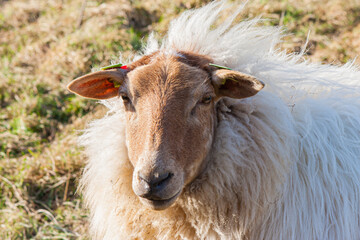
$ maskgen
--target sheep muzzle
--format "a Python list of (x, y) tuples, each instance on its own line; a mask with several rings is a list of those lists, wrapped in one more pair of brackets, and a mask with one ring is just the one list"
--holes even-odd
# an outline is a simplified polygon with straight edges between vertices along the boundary
[(153, 171), (135, 170), (133, 174), (133, 181), (132, 185), (134, 193), (140, 198), (141, 202), (155, 210), (162, 210), (168, 207), (173, 204), (182, 191), (183, 185), (183, 177), (178, 173), (174, 173), (170, 170), (157, 170)]

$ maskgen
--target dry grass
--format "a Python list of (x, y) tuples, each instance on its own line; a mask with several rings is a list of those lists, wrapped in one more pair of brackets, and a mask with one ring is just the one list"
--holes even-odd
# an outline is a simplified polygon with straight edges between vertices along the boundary
[[(77, 181), (84, 163), (84, 157), (76, 144), (76, 129), (82, 129), (90, 119), (102, 116), (104, 108), (91, 101), (78, 98), (65, 90), (66, 84), (72, 79), (90, 71), (92, 67), (108, 65), (112, 60), (116, 60), (120, 51), (125, 58), (141, 48), (141, 41), (152, 29), (164, 34), (170, 20), (186, 9), (202, 5), (209, 1), (198, 0), (176, 1), (165, 0), (137, 1), (54, 0), (50, 1), (32, 0), (0, 0), (0, 194), (0, 239), (86, 239), (87, 218), (88, 214), (83, 205), (81, 197), (76, 192)], [(317, 1), (313, 0), (295, 1), (256, 0), (248, 3), (248, 10), (243, 14), (244, 18), (261, 15), (270, 20), (265, 24), (285, 26), (291, 34), (286, 37), (282, 46), (290, 51), (299, 51), (310, 30), (308, 56), (311, 60), (337, 64), (344, 63), (360, 54), (360, 2), (355, 0)]]

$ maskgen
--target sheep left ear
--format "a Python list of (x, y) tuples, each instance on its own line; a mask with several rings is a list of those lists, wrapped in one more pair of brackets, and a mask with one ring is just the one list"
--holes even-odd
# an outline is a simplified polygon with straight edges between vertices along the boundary
[(68, 84), (67, 89), (72, 92), (77, 94), (83, 97), (93, 99), (106, 99), (116, 97), (118, 93), (120, 85), (122, 84), (124, 80), (126, 75), (126, 71), (122, 69), (112, 69), (108, 70), (105, 70), (92, 73), (82, 76), (74, 80)]
[(231, 70), (224, 69), (220, 69), (213, 72), (212, 81), (213, 85), (214, 85), (217, 96), (220, 97), (224, 96), (238, 99), (250, 97), (258, 93), (265, 85), (264, 83), (254, 77), (250, 75), (235, 71)]

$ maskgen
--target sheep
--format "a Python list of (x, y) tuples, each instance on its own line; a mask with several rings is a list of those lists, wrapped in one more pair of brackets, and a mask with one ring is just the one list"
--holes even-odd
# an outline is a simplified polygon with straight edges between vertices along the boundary
[(115, 66), (77, 78), (68, 85), (69, 90), (87, 98), (100, 99), (110, 109), (105, 117), (92, 122), (80, 138), (88, 159), (80, 184), (91, 215), (90, 233), (93, 239), (360, 239), (360, 93), (360, 73), (352, 62), (342, 66), (322, 65), (303, 60), (303, 52), (291, 55), (276, 48), (283, 35), (282, 28), (259, 26), (260, 18), (238, 22), (233, 21), (243, 9), (242, 5), (222, 22), (217, 24), (218, 16), (232, 5), (223, 1), (216, 1), (196, 10), (187, 11), (171, 23), (167, 34), (159, 45), (154, 34), (150, 36), (144, 53), (125, 66)]

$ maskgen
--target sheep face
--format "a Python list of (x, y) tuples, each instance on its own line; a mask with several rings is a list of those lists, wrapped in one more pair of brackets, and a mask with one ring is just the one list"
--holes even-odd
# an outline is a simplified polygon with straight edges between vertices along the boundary
[(205, 165), (205, 160), (211, 146), (213, 136), (215, 119), (214, 100), (216, 96), (207, 72), (199, 68), (182, 63), (171, 57), (162, 56), (155, 59), (149, 64), (137, 68), (128, 74), (128, 81), (120, 87), (119, 92), (124, 101), (127, 119), (126, 130), (126, 136), (129, 158), (134, 167), (133, 180), (132, 186), (134, 191), (140, 198), (143, 203), (154, 209), (164, 209), (171, 205), (181, 193), (183, 187), (192, 181), (201, 171)]
[(127, 70), (113, 69), (90, 74), (75, 80), (68, 86), (69, 90), (86, 97), (101, 99), (119, 95), (123, 101), (126, 117), (126, 143), (128, 150), (129, 159), (134, 168), (132, 183), (133, 191), (146, 206), (156, 210), (162, 210), (172, 205), (181, 194), (182, 190), (198, 176), (206, 167), (209, 153), (213, 139), (216, 119), (215, 108), (216, 101), (223, 96), (242, 98), (254, 95), (262, 88), (263, 84), (251, 76), (225, 69), (219, 70), (208, 65), (212, 61), (206, 57), (193, 54), (158, 54), (151, 56), (146, 56), (129, 66)]

